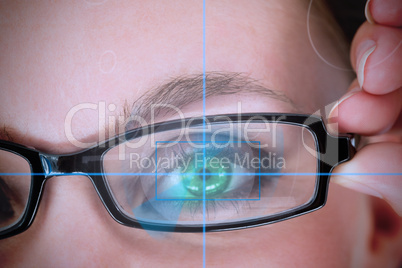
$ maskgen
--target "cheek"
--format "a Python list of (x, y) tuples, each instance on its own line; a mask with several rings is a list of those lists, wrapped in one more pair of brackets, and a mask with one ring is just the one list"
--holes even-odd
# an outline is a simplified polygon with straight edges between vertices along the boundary
[(215, 265), (231, 267), (238, 266), (262, 267), (269, 263), (269, 267), (297, 267), (302, 263), (304, 267), (349, 267), (356, 262), (356, 255), (359, 255), (356, 249), (363, 248), (368, 232), (368, 226), (369, 218), (367, 202), (365, 197), (336, 185), (331, 185), (327, 205), (322, 209), (312, 213), (283, 222), (263, 227), (225, 233), (207, 234), (206, 245), (206, 257), (207, 265)]

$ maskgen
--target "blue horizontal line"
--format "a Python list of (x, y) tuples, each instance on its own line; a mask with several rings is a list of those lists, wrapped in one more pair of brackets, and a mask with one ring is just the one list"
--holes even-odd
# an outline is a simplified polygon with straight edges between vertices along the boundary
[(225, 199), (219, 198), (221, 199), (190, 199), (192, 198), (184, 199), (165, 199), (157, 198), (154, 200), (161, 201), (205, 201), (203, 200), (208, 201), (208, 200), (211, 201), (211, 200), (218, 201), (260, 201), (260, 199), (256, 199), (252, 198), (248, 199)]
[[(139, 176), (153, 176), (157, 175), (161, 176), (176, 175), (197, 175), (201, 176), (205, 174), (206, 175), (219, 175), (223, 173), (83, 173), (78, 172), (76, 173), (56, 173), (52, 174), (40, 173), (0, 173), (0, 176), (28, 176), (32, 175), (37, 176), (67, 176), (78, 175), (101, 176), (105, 175), (112, 176), (128, 176), (132, 175)], [(224, 173), (226, 175), (243, 175), (250, 176), (254, 175), (267, 176), (282, 176), (286, 175), (291, 176), (307, 176), (318, 175), (325, 176), (332, 175), (355, 176), (402, 176), (402, 173), (260, 173)]]
[(154, 143), (202, 143), (206, 144), (213, 143), (229, 143), (227, 142), (234, 143), (256, 143), (260, 144), (260, 141), (157, 141)]

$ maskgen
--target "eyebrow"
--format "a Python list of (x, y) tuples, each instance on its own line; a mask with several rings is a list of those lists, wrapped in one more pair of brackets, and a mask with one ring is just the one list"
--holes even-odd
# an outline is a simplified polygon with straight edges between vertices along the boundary
[[(133, 116), (143, 118), (148, 123), (151, 116), (151, 111), (150, 107), (157, 104), (153, 110), (155, 117), (162, 114), (167, 115), (173, 110), (162, 106), (167, 104), (181, 109), (185, 106), (203, 99), (203, 74), (196, 74), (176, 77), (150, 90), (139, 98), (129, 105), (127, 99), (123, 107), (124, 117), (123, 127), (127, 130), (133, 129), (140, 126), (131, 122), (139, 123), (136, 121), (129, 121)], [(206, 99), (215, 96), (221, 96), (245, 93), (249, 94), (252, 93), (257, 94), (281, 101), (290, 105), (295, 110), (299, 110), (293, 101), (282, 92), (264, 87), (258, 80), (254, 79), (243, 73), (225, 72), (206, 72), (205, 77), (206, 91), (205, 95)], [(0, 140), (14, 141), (14, 130), (4, 125), (0, 127)]]
[[(124, 108), (124, 115), (126, 123), (133, 117), (139, 117), (149, 121), (151, 115), (151, 111), (150, 107), (155, 106), (153, 110), (155, 117), (163, 113), (165, 115), (169, 114), (172, 110), (162, 106), (167, 104), (176, 107), (180, 109), (192, 103), (203, 100), (203, 74), (182, 76), (171, 79), (167, 82), (149, 91), (136, 100), (130, 107), (126, 101)], [(243, 93), (255, 93), (261, 95), (290, 104), (296, 110), (298, 110), (292, 100), (287, 97), (283, 92), (267, 88), (261, 84), (258, 80), (251, 78), (243, 73), (223, 72), (209, 72), (205, 74), (205, 99), (215, 96), (222, 96)], [(131, 129), (138, 126), (131, 124), (126, 124), (126, 130)], [(156, 103), (159, 106), (155, 107)]]

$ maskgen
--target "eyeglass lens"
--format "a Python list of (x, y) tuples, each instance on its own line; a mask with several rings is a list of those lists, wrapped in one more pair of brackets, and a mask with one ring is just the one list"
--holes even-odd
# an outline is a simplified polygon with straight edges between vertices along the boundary
[[(232, 223), (269, 216), (297, 208), (308, 203), (314, 195), (317, 178), (316, 174), (318, 165), (315, 136), (304, 127), (279, 123), (248, 123), (229, 123), (213, 125), (204, 131), (201, 127), (192, 127), (165, 131), (149, 134), (114, 147), (105, 153), (103, 160), (103, 166), (105, 177), (116, 203), (127, 216), (134, 219), (152, 223), (185, 225), (189, 226), (202, 224), (204, 220), (209, 224)], [(202, 208), (205, 201), (205, 214)]]

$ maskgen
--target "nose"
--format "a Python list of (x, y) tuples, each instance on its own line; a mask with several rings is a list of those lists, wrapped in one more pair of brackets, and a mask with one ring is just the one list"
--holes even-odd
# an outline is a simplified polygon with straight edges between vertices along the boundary
[[(120, 256), (127, 253), (121, 243), (128, 230), (132, 238), (139, 230), (122, 226), (113, 220), (106, 210), (98, 196), (90, 180), (83, 176), (72, 176), (64, 177), (52, 177), (47, 181), (38, 211), (32, 226), (26, 231), (14, 239), (14, 245), (18, 245), (14, 253), (6, 256), (8, 260), (20, 258), (19, 262), (25, 262), (23, 266), (54, 267), (67, 266), (71, 267), (104, 266), (115, 265), (116, 260), (124, 260)], [(132, 248), (130, 254), (135, 255), (135, 249)]]

